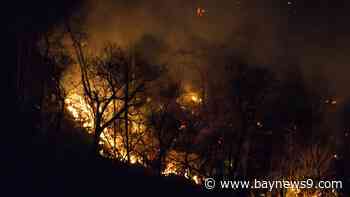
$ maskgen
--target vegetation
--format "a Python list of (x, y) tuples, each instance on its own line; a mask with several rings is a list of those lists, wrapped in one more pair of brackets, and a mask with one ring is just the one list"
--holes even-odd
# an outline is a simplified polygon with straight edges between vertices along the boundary
[[(188, 64), (184, 66), (200, 72), (200, 80), (191, 82), (175, 77), (170, 64), (155, 62), (145, 57), (146, 49), (124, 48), (114, 43), (108, 43), (99, 51), (91, 51), (88, 34), (64, 11), (59, 20), (53, 19), (36, 34), (16, 35), (18, 47), (16, 51), (17, 61), (14, 65), (16, 100), (15, 110), (19, 116), (15, 130), (21, 131), (18, 149), (13, 151), (18, 155), (13, 161), (25, 161), (31, 172), (21, 169), (15, 177), (26, 177), (23, 182), (32, 182), (28, 187), (35, 193), (51, 194), (53, 186), (66, 182), (64, 190), (58, 191), (61, 196), (72, 195), (80, 196), (85, 194), (95, 196), (106, 195), (116, 190), (115, 184), (130, 192), (136, 183), (129, 178), (147, 183), (139, 190), (146, 190), (154, 184), (170, 190), (166, 192), (182, 191), (206, 194), (201, 186), (207, 177), (254, 180), (253, 178), (302, 180), (308, 178), (316, 180), (336, 180), (346, 175), (340, 166), (344, 166), (349, 154), (335, 146), (336, 139), (327, 122), (327, 113), (337, 104), (326, 91), (315, 92), (303, 80), (301, 71), (297, 69), (290, 71), (287, 77), (282, 77), (268, 66), (248, 64), (234, 54), (222, 54), (215, 64), (217, 71)], [(341, 195), (344, 191), (326, 190), (276, 191), (281, 196), (313, 195), (334, 196)], [(259, 195), (268, 191), (244, 191), (238, 190), (232, 193), (237, 196)], [(14, 27), (18, 32), (22, 27)], [(190, 52), (194, 59), (197, 55)], [(53, 182), (46, 183), (46, 178)]]

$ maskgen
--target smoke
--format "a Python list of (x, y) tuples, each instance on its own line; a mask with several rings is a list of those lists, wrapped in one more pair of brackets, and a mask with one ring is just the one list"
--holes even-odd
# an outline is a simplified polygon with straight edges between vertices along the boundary
[[(336, 20), (333, 27), (330, 21), (325, 21), (330, 13), (317, 12), (318, 14), (323, 13), (321, 18), (308, 13), (316, 9), (310, 11), (304, 8), (292, 16), (286, 2), (270, 0), (266, 1), (252, 0), (222, 0), (218, 1), (210, 0), (151, 0), (147, 1), (141, 0), (106, 0), (102, 1), (88, 0), (90, 10), (87, 15), (86, 25), (90, 35), (92, 46), (98, 50), (104, 43), (110, 41), (115, 42), (125, 47), (135, 47), (141, 50), (153, 61), (168, 64), (173, 68), (174, 78), (181, 78), (197, 80), (198, 76), (198, 69), (205, 70), (215, 67), (220, 77), (220, 66), (226, 63), (224, 58), (234, 54), (247, 63), (258, 65), (267, 65), (272, 69), (282, 73), (292, 65), (300, 66), (306, 80), (310, 83), (312, 88), (319, 85), (311, 81), (314, 75), (321, 75), (328, 80), (330, 88), (340, 96), (348, 96), (346, 84), (350, 81), (346, 75), (348, 60), (346, 53), (347, 45), (344, 41), (344, 33), (338, 36), (340, 29), (335, 29), (342, 24)], [(205, 13), (203, 17), (196, 16), (196, 11), (198, 7), (205, 9)], [(181, 64), (185, 71), (179, 73)], [(299, 2), (294, 4), (299, 10)]]
[[(339, 34), (342, 23), (336, 21), (336, 25), (323, 25), (325, 16), (318, 19), (314, 16), (308, 18), (309, 11), (305, 10), (303, 16), (294, 16), (297, 20), (291, 19), (286, 1), (274, 0), (219, 0), (125, 0), (106, 0), (102, 1), (88, 0), (89, 9), (85, 23), (90, 37), (90, 46), (98, 51), (106, 42), (115, 42), (123, 47), (140, 50), (151, 62), (169, 65), (172, 80), (186, 80), (185, 89), (192, 89), (197, 86), (203, 73), (210, 75), (205, 79), (213, 81), (222, 81), (229, 58), (233, 56), (247, 64), (262, 65), (267, 66), (283, 77), (288, 75), (288, 70), (301, 70), (307, 86), (312, 90), (317, 90), (321, 92), (325, 89), (338, 100), (337, 108), (343, 108), (343, 100), (350, 96), (347, 85), (350, 81), (347, 73), (349, 61), (347, 53), (349, 44), (346, 33)], [(198, 7), (205, 9), (204, 17), (200, 17), (195, 14)], [(323, 79), (324, 83), (317, 79)], [(220, 87), (226, 87), (222, 83)]]
[[(222, 0), (218, 1), (208, 0), (197, 1), (181, 0), (154, 0), (150, 1), (134, 0), (122, 0), (118, 1), (108, 0), (101, 1), (89, 0), (90, 9), (87, 16), (86, 25), (89, 32), (91, 45), (98, 50), (105, 42), (115, 42), (124, 47), (131, 47), (139, 49), (151, 60), (157, 63), (166, 64), (170, 66), (173, 79), (178, 80), (183, 79), (194, 83), (200, 79), (200, 72), (209, 72), (210, 68), (215, 66), (213, 77), (222, 75), (223, 69), (227, 56), (234, 54), (247, 63), (263, 65), (280, 65), (284, 51), (284, 40), (286, 32), (286, 20), (279, 2), (270, 0), (264, 2), (256, 0), (242, 1)], [(196, 8), (201, 8), (205, 10), (204, 17), (196, 16)]]

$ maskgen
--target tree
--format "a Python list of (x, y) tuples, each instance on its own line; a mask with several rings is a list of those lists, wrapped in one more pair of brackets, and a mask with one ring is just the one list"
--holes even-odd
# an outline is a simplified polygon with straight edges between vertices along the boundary
[(61, 126), (61, 122), (63, 118), (65, 105), (65, 99), (67, 94), (63, 86), (61, 79), (64, 71), (72, 62), (69, 52), (66, 47), (63, 43), (64, 37), (66, 33), (62, 27), (63, 26), (56, 26), (50, 31), (43, 35), (44, 36), (39, 44), (40, 49), (45, 65), (48, 75), (47, 73), (46, 79), (42, 80), (41, 100), (40, 105), (41, 113), (46, 113), (42, 115), (42, 126), (46, 123), (49, 128), (42, 128), (45, 130), (51, 130), (56, 132), (50, 132), (56, 134), (60, 132)]
[[(145, 90), (147, 83), (158, 77), (158, 66), (152, 66), (142, 60), (137, 58), (137, 54), (129, 54), (120, 48), (113, 44), (107, 44), (102, 51), (101, 55), (94, 57), (88, 56), (86, 51), (84, 50), (83, 41), (80, 36), (73, 32), (69, 24), (66, 25), (71, 38), (77, 61), (79, 65), (81, 77), (82, 89), (86, 100), (91, 108), (94, 119), (94, 130), (93, 151), (98, 155), (98, 148), (101, 134), (108, 128), (112, 126), (117, 119), (124, 119), (124, 123), (125, 141), (127, 161), (130, 162), (129, 118), (130, 108), (136, 108), (142, 105), (146, 101), (139, 95)], [(114, 113), (110, 113), (114, 102), (122, 104)]]
[(314, 83), (324, 85), (321, 87), (308, 86), (298, 67), (294, 67), (288, 73), (279, 86), (278, 96), (273, 101), (274, 107), (270, 109), (269, 114), (270, 120), (268, 124), (273, 132), (271, 136), (274, 142), (271, 148), (273, 150), (271, 158), (270, 176), (281, 178), (301, 179), (306, 177), (318, 180), (332, 174), (335, 150), (333, 138), (334, 134), (328, 125), (327, 117), (326, 115), (333, 106), (332, 101), (329, 101), (329, 94), (327, 81), (321, 79), (313, 80)]
[(152, 134), (156, 140), (156, 148), (157, 156), (155, 160), (155, 167), (158, 173), (161, 174), (164, 168), (165, 162), (166, 157), (169, 151), (174, 147), (174, 143), (178, 136), (180, 132), (180, 121), (176, 115), (179, 108), (178, 104), (176, 103), (176, 99), (178, 95), (179, 90), (178, 89), (179, 87), (175, 84), (168, 84), (160, 90), (160, 95), (158, 101), (155, 102), (155, 106), (152, 106), (148, 119), (148, 124), (150, 125)]
[(271, 97), (275, 83), (275, 79), (273, 73), (262, 67), (255, 67), (247, 65), (239, 64), (237, 65), (229, 65), (228, 70), (231, 75), (229, 81), (231, 89), (230, 94), (231, 106), (237, 110), (231, 114), (236, 114), (236, 118), (240, 118), (238, 124), (235, 126), (238, 132), (236, 132), (238, 142), (234, 143), (234, 139), (229, 141), (232, 145), (237, 144), (234, 151), (231, 150), (235, 147), (231, 146), (228, 152), (229, 163), (233, 163), (230, 167), (230, 174), (236, 176), (240, 167), (242, 175), (246, 175), (246, 172), (251, 139), (252, 137), (252, 131), (260, 125), (256, 124), (262, 124), (259, 119), (262, 118), (265, 112), (263, 107)]
[[(304, 147), (300, 146), (292, 152), (288, 154), (290, 154), (289, 160), (282, 160), (286, 171), (283, 173), (287, 179), (294, 180), (302, 180), (311, 179), (314, 181), (326, 180), (330, 180), (334, 178), (335, 173), (334, 166), (336, 158), (333, 152), (332, 148), (330, 144), (319, 143)], [(312, 189), (309, 188), (304, 190), (294, 192), (310, 195), (318, 195), (322, 194), (322, 196), (335, 196), (332, 190), (322, 189), (324, 190)], [(292, 190), (288, 190), (289, 193), (293, 192)]]

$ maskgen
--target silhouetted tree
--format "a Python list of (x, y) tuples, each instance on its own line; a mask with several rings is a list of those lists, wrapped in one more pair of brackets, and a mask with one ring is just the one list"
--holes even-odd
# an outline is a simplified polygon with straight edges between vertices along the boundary
[[(67, 24), (67, 29), (70, 34), (76, 56), (77, 62), (80, 68), (81, 80), (84, 95), (93, 112), (94, 120), (94, 136), (93, 149), (95, 153), (98, 153), (98, 146), (101, 133), (107, 128), (112, 126), (114, 122), (118, 119), (124, 118), (125, 145), (127, 152), (127, 160), (130, 162), (129, 122), (128, 117), (130, 108), (136, 108), (142, 105), (145, 101), (138, 96), (146, 88), (147, 82), (154, 80), (157, 76), (158, 69), (137, 58), (136, 54), (129, 54), (119, 48), (115, 45), (110, 44), (105, 47), (100, 56), (94, 57), (89, 57), (84, 49), (83, 43), (82, 39), (73, 32), (69, 24)], [(118, 109), (116, 113), (112, 113), (112, 117), (107, 115), (114, 101), (122, 103), (122, 106)]]
[(175, 84), (169, 84), (162, 88), (161, 88), (158, 101), (155, 101), (154, 106), (151, 106), (150, 113), (148, 117), (148, 123), (154, 136), (156, 140), (156, 148), (157, 156), (155, 160), (155, 167), (159, 174), (161, 174), (164, 168), (165, 164), (165, 160), (168, 153), (174, 146), (175, 141), (180, 133), (180, 121), (176, 115), (178, 110), (180, 106), (175, 102), (179, 92), (178, 88), (180, 88)]
[(264, 124), (259, 120), (264, 114), (263, 107), (273, 92), (273, 87), (276, 85), (274, 79), (273, 73), (262, 67), (254, 67), (241, 64), (237, 65), (230, 65), (228, 68), (231, 74), (229, 81), (231, 89), (230, 98), (232, 108), (237, 108), (236, 113), (239, 120), (238, 125), (233, 126), (239, 131), (235, 132), (237, 137), (237, 142), (231, 141), (229, 142), (233, 144), (237, 144), (236, 147), (231, 146), (230, 149), (235, 148), (234, 151), (229, 151), (229, 163), (234, 163), (230, 167), (230, 174), (237, 175), (239, 168), (245, 176), (248, 163), (248, 158), (251, 140), (253, 138), (252, 131), (260, 125), (256, 124)]

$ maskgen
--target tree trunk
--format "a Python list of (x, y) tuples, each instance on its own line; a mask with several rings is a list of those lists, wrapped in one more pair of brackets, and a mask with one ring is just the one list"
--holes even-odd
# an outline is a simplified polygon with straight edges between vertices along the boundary
[(99, 149), (99, 144), (100, 136), (99, 138), (100, 134), (100, 130), (99, 132), (100, 128), (98, 126), (95, 130), (95, 133), (93, 143), (93, 151), (92, 151), (95, 156), (98, 156), (99, 152), (98, 147)]
[(157, 161), (157, 167), (156, 165), (158, 172), (158, 174), (161, 175), (162, 171), (162, 167), (164, 159), (165, 154), (165, 150), (162, 148), (160, 148), (160, 149)]
[(125, 124), (125, 128), (126, 146), (127, 158), (127, 162), (130, 163), (130, 157), (129, 140), (129, 129), (128, 118), (129, 110), (128, 106), (129, 100), (129, 70), (128, 66), (126, 66), (125, 75), (125, 86), (126, 84), (125, 93), (125, 101), (124, 99), (125, 111), (124, 120)]
[(63, 101), (59, 101), (60, 105), (60, 108), (58, 113), (57, 116), (56, 124), (55, 129), (55, 133), (58, 134), (60, 132), (61, 128), (62, 121), (64, 113), (65, 103), (64, 104), (64, 99), (61, 100)]
[(241, 159), (242, 174), (245, 178), (247, 176), (248, 164), (249, 160), (250, 148), (250, 138), (249, 134), (247, 134), (244, 141), (242, 148)]
[(232, 174), (236, 176), (239, 166), (239, 162), (241, 154), (245, 140), (247, 132), (246, 120), (243, 120), (242, 123), (242, 129), (240, 137), (239, 136), (237, 151), (235, 152), (233, 161), (234, 163), (232, 170)]
[(101, 116), (102, 116), (99, 112), (99, 108), (100, 106), (98, 102), (97, 105), (97, 109), (95, 121), (95, 130), (94, 134), (93, 149), (93, 154), (96, 156), (100, 155), (99, 154), (99, 146), (100, 136), (103, 131), (102, 132), (101, 123)]
[[(116, 119), (113, 123), (113, 142), (114, 140), (113, 150), (114, 156), (117, 157), (116, 142), (116, 136), (117, 130), (116, 125), (117, 127), (116, 121), (117, 121)], [(113, 117), (116, 113), (116, 104), (114, 99), (113, 104)]]

